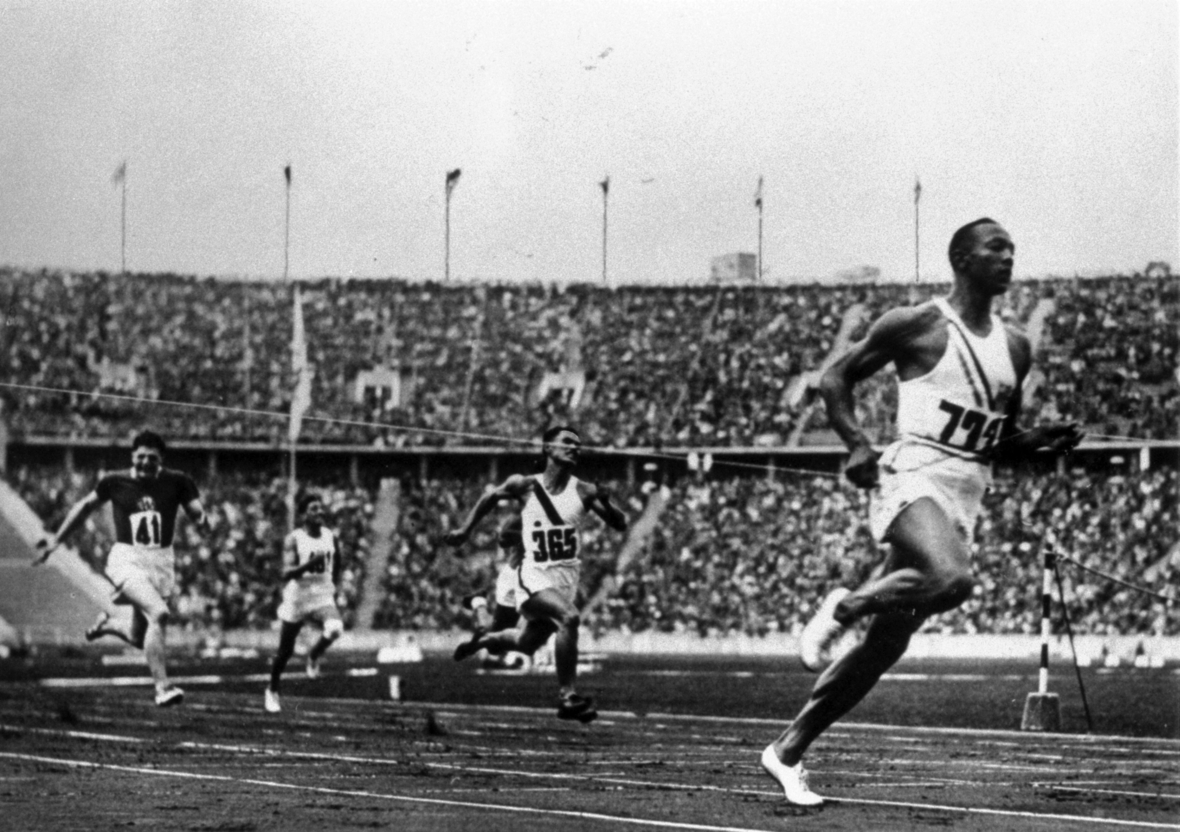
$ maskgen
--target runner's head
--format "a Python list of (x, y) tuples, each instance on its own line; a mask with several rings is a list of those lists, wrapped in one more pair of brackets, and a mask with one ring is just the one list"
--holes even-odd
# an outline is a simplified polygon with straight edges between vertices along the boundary
[(150, 430), (146, 430), (137, 434), (132, 441), (132, 470), (135, 477), (143, 479), (149, 479), (157, 476), (161, 468), (166, 446), (164, 441), (160, 435)]
[(324, 502), (318, 493), (310, 492), (300, 498), (297, 508), (297, 517), (302, 524), (317, 527), (323, 523), (324, 517)]
[(967, 224), (955, 231), (948, 248), (948, 256), (957, 280), (966, 280), (973, 289), (980, 290), (990, 296), (1002, 294), (1008, 289), (1012, 277), (1015, 247), (1010, 235), (1000, 224), (987, 216)]
[(547, 429), (542, 437), (542, 450), (543, 462), (547, 465), (551, 462), (563, 467), (575, 467), (580, 456), (581, 444), (581, 436), (575, 428), (564, 425), (560, 425)]

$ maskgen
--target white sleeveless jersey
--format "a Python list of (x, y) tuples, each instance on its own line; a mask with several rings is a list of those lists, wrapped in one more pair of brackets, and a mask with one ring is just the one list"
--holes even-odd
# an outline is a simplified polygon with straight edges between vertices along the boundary
[(945, 299), (939, 298), (934, 301), (946, 319), (948, 342), (943, 356), (933, 369), (924, 375), (907, 381), (899, 381), (897, 427), (901, 439), (919, 442), (967, 459), (980, 460), (999, 437), (1008, 404), (1017, 391), (1017, 377), (1011, 356), (1006, 329), (1000, 318), (992, 314), (991, 333), (982, 338), (973, 334)]
[(335, 548), (335, 533), (328, 528), (321, 526), (319, 536), (314, 538), (302, 527), (295, 529), (293, 533), (297, 558), (297, 565), (302, 565), (314, 557), (321, 554), (325, 556), (323, 564), (287, 585), (304, 589), (322, 585), (333, 587)]
[(554, 494), (547, 491), (542, 482), (542, 475), (536, 475), (530, 479), (530, 489), (521, 512), (525, 559), (540, 565), (578, 560), (580, 553), (580, 540), (579, 531), (585, 516), (585, 507), (578, 491), (578, 479), (571, 476), (564, 489), (559, 493)]

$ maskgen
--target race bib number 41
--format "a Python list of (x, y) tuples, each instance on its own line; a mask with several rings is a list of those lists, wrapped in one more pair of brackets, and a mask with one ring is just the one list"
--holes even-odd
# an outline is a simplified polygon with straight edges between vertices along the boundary
[(131, 514), (130, 519), (132, 538), (134, 544), (146, 547), (159, 548), (162, 544), (162, 519), (158, 511), (144, 511)]

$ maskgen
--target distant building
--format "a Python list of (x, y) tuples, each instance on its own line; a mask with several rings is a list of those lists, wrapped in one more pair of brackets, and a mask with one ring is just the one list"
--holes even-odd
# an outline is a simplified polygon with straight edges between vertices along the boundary
[(740, 252), (713, 257), (711, 271), (711, 281), (716, 282), (747, 282), (757, 280), (758, 274), (757, 255), (752, 253)]

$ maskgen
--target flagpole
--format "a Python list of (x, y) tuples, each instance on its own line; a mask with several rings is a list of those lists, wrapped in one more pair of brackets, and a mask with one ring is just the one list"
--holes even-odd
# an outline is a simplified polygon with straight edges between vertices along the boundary
[(757, 274), (760, 283), (763, 277), (763, 209), (761, 200), (759, 200), (758, 211), (758, 267)]
[[(295, 498), (297, 487), (297, 460), (296, 449), (297, 437), (289, 436), (288, 449), (289, 458), (286, 506), (288, 513), (288, 525), (290, 530), (294, 530), (296, 524), (295, 515)], [(285, 187), (285, 217), (284, 264), (283, 276), (284, 284), (289, 281), (290, 206), (291, 196), (291, 166), (284, 166)], [(301, 297), (298, 284), (294, 288), (294, 302), (295, 306), (301, 306)]]
[(450, 271), (450, 211), (452, 194), (461, 174), (461, 169), (457, 168), (447, 172), (445, 179), (445, 216), (444, 249), (444, 281), (449, 283)]
[(608, 207), (609, 181), (609, 175), (599, 183), (603, 193), (603, 213), (602, 276), (604, 285), (608, 284), (608, 277), (607, 266), (608, 260), (607, 256), (608, 248)]
[(125, 168), (121, 183), (122, 187), (121, 212), (121, 274), (126, 275), (126, 224), (127, 202), (127, 189)]
[(758, 240), (757, 263), (757, 278), (760, 283), (763, 277), (763, 199), (762, 195), (763, 181), (763, 177), (759, 176), (755, 199), (755, 205), (758, 210)]
[(916, 177), (915, 181), (914, 198), (914, 224), (915, 246), (915, 283), (920, 283), (920, 271), (919, 208), (921, 189), (920, 181)]

